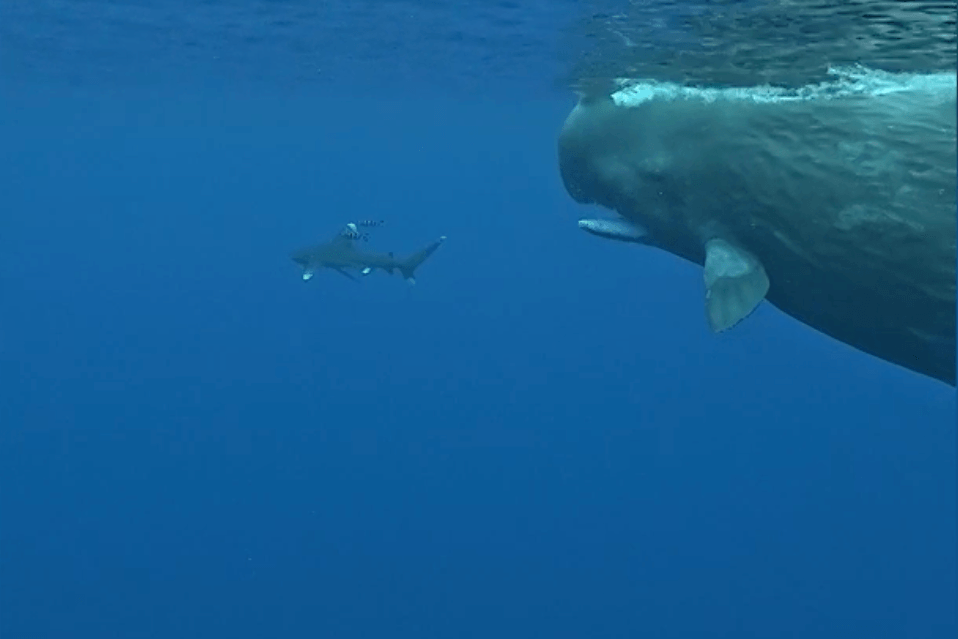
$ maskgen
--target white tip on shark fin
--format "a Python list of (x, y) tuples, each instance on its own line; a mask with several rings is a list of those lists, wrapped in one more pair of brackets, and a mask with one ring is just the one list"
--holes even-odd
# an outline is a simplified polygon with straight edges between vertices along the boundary
[(372, 270), (370, 267), (366, 267), (361, 270), (361, 274), (364, 275), (364, 276), (369, 274)]
[(769, 279), (760, 261), (748, 252), (721, 239), (713, 239), (706, 243), (706, 255), (704, 271), (704, 277), (706, 288), (706, 309), (709, 326), (714, 333), (728, 330), (751, 314), (764, 298), (769, 288)]
[(302, 279), (303, 281), (307, 281), (311, 279), (314, 275), (314, 272), (310, 270), (307, 270), (302, 273)]

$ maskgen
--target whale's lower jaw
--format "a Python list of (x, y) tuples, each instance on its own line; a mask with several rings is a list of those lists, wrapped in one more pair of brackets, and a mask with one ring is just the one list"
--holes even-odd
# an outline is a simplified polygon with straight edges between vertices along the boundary
[[(756, 258), (770, 281), (765, 299), (783, 312), (813, 328), (859, 350), (955, 387), (956, 383), (955, 252), (955, 117), (941, 125), (951, 137), (921, 145), (909, 131), (910, 140), (871, 140), (861, 131), (850, 132), (849, 139), (877, 146), (879, 155), (902, 158), (916, 145), (924, 149), (926, 166), (937, 166), (940, 173), (911, 180), (907, 168), (875, 176), (874, 165), (847, 163), (833, 170), (818, 171), (819, 147), (840, 147), (845, 141), (820, 139), (799, 129), (802, 122), (822, 126), (828, 117), (836, 118), (846, 128), (857, 121), (858, 113), (802, 113), (816, 108), (813, 104), (792, 106), (794, 113), (784, 114), (767, 105), (748, 114), (752, 128), (767, 122), (769, 130), (747, 130), (749, 145), (742, 145), (742, 131), (729, 131), (729, 140), (723, 139), (721, 127), (728, 121), (728, 110), (715, 117), (712, 137), (701, 141), (713, 157), (723, 157), (724, 165), (709, 163), (708, 158), (677, 155), (674, 182), (683, 186), (682, 199), (701, 208), (718, 202), (709, 212), (730, 235), (726, 238)], [(566, 120), (558, 144), (560, 174), (568, 193), (576, 202), (597, 204), (616, 212), (636, 227), (647, 227), (651, 235), (645, 242), (704, 266), (706, 253), (677, 240), (681, 235), (655, 237), (655, 221), (646, 220), (647, 207), (635, 195), (640, 191), (623, 173), (621, 166), (640, 166), (649, 146), (669, 146), (671, 130), (648, 126), (646, 118), (662, 123), (662, 114), (615, 106), (611, 100), (578, 105)], [(793, 141), (813, 140), (804, 148), (791, 148), (794, 158), (772, 149), (780, 140), (782, 122), (797, 122)], [(683, 104), (681, 118), (696, 118), (692, 129), (713, 116), (705, 102), (697, 111)], [(617, 170), (605, 173), (612, 157), (621, 162)], [(863, 123), (862, 130), (874, 131), (881, 123)], [(738, 156), (752, 152), (762, 163)], [(894, 191), (889, 191), (888, 179), (897, 180)], [(649, 108), (668, 109), (668, 103)]]

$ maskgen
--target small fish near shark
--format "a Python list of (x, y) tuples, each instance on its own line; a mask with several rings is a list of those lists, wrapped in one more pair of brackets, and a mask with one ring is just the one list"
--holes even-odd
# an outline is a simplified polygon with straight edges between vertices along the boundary
[(598, 237), (659, 248), (703, 267), (706, 321), (713, 332), (727, 331), (750, 315), (763, 301), (817, 330), (859, 350), (955, 387), (956, 379), (956, 74), (895, 74), (857, 69), (832, 71), (836, 80), (790, 92), (758, 87), (747, 89), (701, 89), (655, 82), (625, 81), (612, 94), (582, 95), (562, 126), (558, 142), (559, 167), (565, 189), (577, 203), (600, 205), (618, 215), (610, 219), (579, 219), (579, 228)]
[(415, 271), (446, 240), (446, 236), (442, 236), (405, 259), (396, 258), (392, 252), (384, 253), (361, 250), (357, 245), (357, 241), (368, 241), (368, 233), (359, 229), (383, 225), (383, 221), (365, 220), (346, 224), (336, 235), (326, 242), (299, 249), (291, 253), (290, 259), (302, 268), (302, 280), (309, 281), (322, 269), (330, 269), (354, 281), (359, 281), (349, 271), (354, 270), (365, 277), (378, 268), (390, 275), (397, 271), (411, 284), (415, 284)]

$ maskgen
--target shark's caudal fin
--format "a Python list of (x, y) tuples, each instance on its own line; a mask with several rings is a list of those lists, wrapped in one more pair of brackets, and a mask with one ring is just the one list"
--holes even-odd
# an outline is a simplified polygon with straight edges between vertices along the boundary
[(420, 265), (446, 240), (446, 236), (441, 236), (440, 238), (414, 254), (402, 262), (398, 267), (404, 278), (411, 283), (415, 283), (414, 271)]

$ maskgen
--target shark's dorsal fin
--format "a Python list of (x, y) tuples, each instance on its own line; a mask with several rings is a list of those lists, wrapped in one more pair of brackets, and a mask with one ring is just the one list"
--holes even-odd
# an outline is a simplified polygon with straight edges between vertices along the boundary
[(704, 269), (704, 277), (706, 289), (706, 309), (709, 325), (712, 331), (719, 332), (729, 329), (753, 312), (765, 296), (769, 288), (769, 279), (760, 261), (749, 252), (724, 240), (716, 238), (708, 241), (705, 246), (706, 253)]
[(368, 241), (369, 237), (369, 233), (360, 231), (359, 227), (375, 227), (386, 223), (382, 220), (377, 221), (371, 220), (360, 220), (355, 222), (350, 222), (344, 225), (334, 238), (333, 242), (341, 242), (344, 240), (359, 240)]
[(347, 223), (342, 227), (332, 239), (331, 243), (337, 244), (350, 243), (357, 239), (362, 239), (362, 234), (358, 229), (356, 223)]

